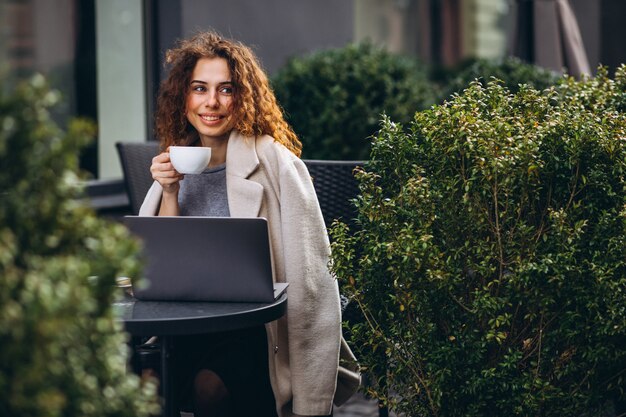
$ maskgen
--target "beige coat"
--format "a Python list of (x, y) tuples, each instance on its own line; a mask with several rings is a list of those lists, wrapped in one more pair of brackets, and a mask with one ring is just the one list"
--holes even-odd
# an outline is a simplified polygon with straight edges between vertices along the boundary
[[(337, 406), (346, 401), (358, 387), (361, 378), (356, 369), (356, 360), (341, 335), (339, 291), (336, 280), (328, 271), (329, 243), (322, 216), (310, 176), (303, 162), (268, 135), (256, 138), (244, 137), (234, 130), (229, 137), (226, 161), (226, 177), (229, 208), (232, 217), (263, 217), (268, 219), (275, 282), (289, 282), (287, 315), (267, 325), (270, 378), (280, 417), (299, 415), (326, 415), (331, 412), (333, 400)], [(154, 215), (158, 212), (162, 190), (156, 181), (147, 193), (139, 215)]]

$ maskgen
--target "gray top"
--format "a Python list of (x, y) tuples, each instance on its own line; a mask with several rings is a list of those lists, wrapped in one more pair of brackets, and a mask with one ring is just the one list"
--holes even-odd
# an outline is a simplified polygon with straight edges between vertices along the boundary
[(200, 216), (223, 217), (230, 217), (227, 197), (226, 178), (226, 164), (212, 168), (208, 168), (198, 175), (187, 174), (180, 183), (180, 188), (178, 196), (178, 200), (180, 209), (180, 215), (185, 216)]

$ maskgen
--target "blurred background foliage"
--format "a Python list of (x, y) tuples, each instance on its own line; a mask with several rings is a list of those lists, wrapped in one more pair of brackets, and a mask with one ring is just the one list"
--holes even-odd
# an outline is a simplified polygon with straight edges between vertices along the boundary
[(116, 296), (115, 276), (136, 276), (140, 267), (137, 242), (130, 238), (124, 226), (99, 219), (83, 200), (78, 162), (79, 151), (92, 139), (96, 128), (88, 122), (74, 119), (65, 132), (50, 120), (50, 110), (59, 101), (58, 93), (49, 90), (43, 77), (37, 76), (13, 88), (0, 80), (0, 174), (0, 415), (25, 417), (148, 416), (159, 411), (154, 383), (141, 381), (127, 370), (127, 337), (112, 312), (112, 304)]
[(377, 130), (383, 113), (400, 122), (409, 122), (416, 111), (426, 108), (434, 102), (435, 93), (429, 80), (426, 68), (413, 58), (393, 54), (369, 44), (350, 44), (342, 48), (325, 50), (303, 57), (293, 58), (273, 78), (273, 86), (278, 100), (285, 111), (287, 119), (303, 143), (303, 158), (357, 160), (368, 159), (370, 138)]
[(348, 45), (342, 48), (324, 50), (303, 57), (293, 58), (272, 78), (273, 88), (289, 122), (303, 143), (303, 158), (335, 160), (366, 160), (369, 156), (371, 139), (378, 132), (383, 114), (398, 123), (406, 124), (412, 120), (415, 113), (447, 100), (453, 93), (461, 93), (474, 79), (480, 79), (483, 85), (495, 77), (500, 80), (514, 93), (524, 83), (541, 90), (556, 84), (562, 76), (512, 57), (501, 60), (476, 59), (467, 61), (453, 69), (446, 69), (431, 67), (412, 57), (392, 53), (367, 43)]
[(398, 411), (411, 416), (587, 416), (622, 415), (626, 410), (626, 205), (626, 66), (622, 66), (612, 80), (601, 67), (596, 77), (579, 81), (568, 77), (543, 92), (527, 86), (513, 92), (501, 82), (475, 83), (443, 104), (418, 113), (406, 128), (386, 117), (373, 143), (370, 160), (358, 176), (361, 194), (355, 202), (358, 212), (354, 226), (336, 223), (332, 229), (332, 267), (346, 296), (359, 307), (361, 318), (350, 324), (351, 343), (372, 383), (368, 390)]
[(432, 77), (440, 87), (438, 102), (442, 103), (456, 93), (460, 93), (469, 86), (471, 82), (478, 79), (484, 86), (494, 78), (501, 81), (513, 93), (517, 92), (521, 85), (528, 85), (540, 90), (556, 85), (563, 76), (549, 70), (523, 61), (515, 57), (507, 57), (499, 60), (476, 59), (468, 60), (453, 68), (445, 70), (434, 70)]

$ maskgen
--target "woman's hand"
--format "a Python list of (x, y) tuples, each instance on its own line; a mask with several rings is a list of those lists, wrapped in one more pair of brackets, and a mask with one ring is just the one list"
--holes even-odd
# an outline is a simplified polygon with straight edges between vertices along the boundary
[(159, 211), (159, 215), (163, 215), (176, 216), (181, 212), (178, 204), (178, 192), (180, 188), (180, 181), (185, 177), (176, 171), (170, 162), (169, 147), (166, 151), (154, 157), (150, 169), (153, 178), (161, 185), (163, 192)]
[(164, 194), (177, 194), (180, 187), (179, 181), (185, 177), (176, 171), (171, 163), (169, 153), (169, 147), (166, 151), (154, 157), (150, 169), (153, 179), (157, 181), (162, 186)]

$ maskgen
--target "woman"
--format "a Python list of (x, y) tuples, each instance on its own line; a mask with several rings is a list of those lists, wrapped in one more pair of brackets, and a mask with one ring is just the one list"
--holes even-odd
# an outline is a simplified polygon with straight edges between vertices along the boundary
[[(181, 365), (181, 378), (190, 381), (191, 402), (197, 417), (205, 415), (224, 415), (257, 416), (330, 415), (333, 402), (340, 405), (357, 389), (360, 379), (355, 367), (356, 362), (341, 335), (340, 310), (337, 283), (328, 271), (329, 243), (314, 189), (306, 167), (300, 159), (301, 144), (284, 119), (267, 79), (252, 51), (240, 43), (225, 39), (212, 32), (205, 32), (184, 41), (165, 55), (171, 71), (161, 86), (156, 117), (157, 132), (164, 152), (154, 158), (150, 169), (155, 182), (146, 197), (139, 215), (219, 215), (237, 217), (266, 217), (268, 221), (275, 282), (289, 282), (288, 312), (284, 317), (265, 326), (265, 331), (254, 329), (186, 340), (184, 356), (190, 359)], [(211, 163), (203, 174), (182, 176), (172, 167), (167, 150), (170, 145), (207, 146), (212, 148)]]

